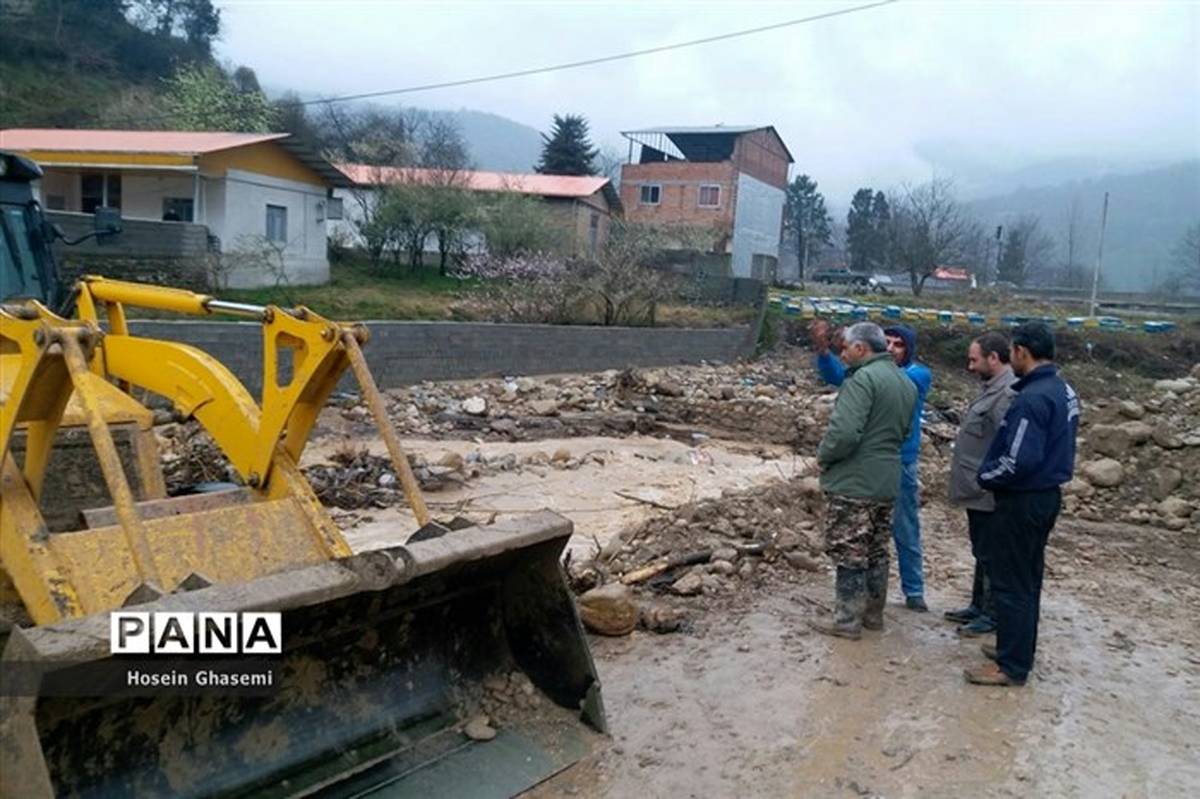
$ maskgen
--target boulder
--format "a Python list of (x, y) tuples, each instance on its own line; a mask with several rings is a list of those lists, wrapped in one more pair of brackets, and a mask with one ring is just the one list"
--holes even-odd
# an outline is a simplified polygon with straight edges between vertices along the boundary
[(1200, 380), (1200, 363), (1196, 363), (1192, 368), (1190, 374), (1193, 379)]
[(792, 551), (785, 553), (784, 557), (792, 567), (809, 572), (817, 572), (821, 570), (822, 566), (820, 562), (802, 551)]
[(1161, 424), (1154, 429), (1152, 434), (1152, 438), (1155, 444), (1164, 449), (1172, 450), (1179, 449), (1185, 446), (1185, 440), (1166, 425)]
[(1162, 466), (1152, 469), (1150, 473), (1152, 494), (1155, 499), (1161, 501), (1166, 499), (1182, 484), (1182, 474), (1177, 468)]
[(1119, 425), (1118, 429), (1122, 430), (1129, 438), (1132, 443), (1139, 446), (1147, 442), (1152, 438), (1155, 428), (1145, 422), (1137, 421), (1131, 421)]
[(1127, 400), (1119, 403), (1117, 407), (1118, 412), (1123, 416), (1129, 419), (1136, 420), (1142, 419), (1146, 413), (1145, 407), (1136, 402)]
[(820, 482), (818, 478), (814, 477), (807, 477), (797, 481), (797, 486), (798, 489), (803, 496), (819, 496), (821, 492)]
[(674, 593), (684, 596), (690, 596), (698, 594), (703, 590), (704, 585), (702, 575), (696, 572), (691, 572), (678, 580), (672, 584), (671, 589)]
[(1094, 493), (1094, 489), (1091, 484), (1085, 480), (1075, 477), (1063, 487), (1063, 493), (1067, 496), (1076, 496), (1086, 498)]
[(474, 416), (481, 416), (487, 413), (487, 402), (483, 397), (477, 396), (473, 396), (463, 401), (461, 408), (464, 413)]
[(643, 609), (641, 620), (642, 626), (652, 632), (663, 634), (677, 631), (684, 624), (685, 616), (682, 611), (670, 607), (664, 604), (654, 604)]
[(564, 463), (571, 460), (571, 454), (569, 450), (565, 448), (560, 448), (555, 451), (551, 458), (551, 463)]
[(1081, 469), (1082, 475), (1091, 485), (1102, 488), (1109, 488), (1116, 487), (1124, 481), (1124, 468), (1121, 463), (1110, 458), (1102, 458), (1084, 463)]
[(556, 416), (559, 412), (559, 406), (556, 400), (535, 400), (529, 403), (529, 409), (534, 415), (543, 416)]
[(1117, 458), (1127, 455), (1132, 446), (1133, 442), (1129, 433), (1119, 426), (1111, 425), (1094, 425), (1089, 432), (1088, 440), (1093, 451), (1099, 454)]
[(577, 602), (581, 619), (588, 629), (599, 634), (613, 636), (621, 636), (629, 634), (637, 625), (640, 615), (640, 610), (628, 586), (615, 582), (587, 591), (578, 598)]
[(1190, 518), (1193, 509), (1191, 503), (1179, 497), (1170, 497), (1160, 502), (1157, 508), (1158, 512), (1164, 517), (1186, 519)]
[(464, 726), (463, 731), (467, 738), (474, 741), (490, 741), (496, 737), (497, 732), (490, 724), (490, 719), (486, 716), (481, 715), (473, 718)]
[(1193, 377), (1183, 379), (1169, 379), (1159, 380), (1154, 383), (1155, 390), (1162, 392), (1169, 392), (1181, 395), (1191, 391), (1196, 387), (1196, 381)]

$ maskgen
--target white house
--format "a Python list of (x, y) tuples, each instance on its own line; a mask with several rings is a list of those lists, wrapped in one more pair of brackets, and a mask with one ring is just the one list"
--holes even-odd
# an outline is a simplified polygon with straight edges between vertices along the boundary
[(35, 129), (0, 129), (0, 149), (18, 152), (37, 162), (46, 171), (37, 192), (46, 210), (91, 214), (100, 206), (118, 208), (124, 218), (197, 223), (207, 226), (211, 247), (236, 266), (225, 278), (231, 288), (274, 284), (276, 277), (259, 259), (228, 257), (243, 253), (277, 253), (289, 283), (318, 284), (329, 280), (326, 221), (340, 216), (340, 201), (333, 198), (333, 188), (351, 185), (343, 173), (285, 133), (255, 133)]

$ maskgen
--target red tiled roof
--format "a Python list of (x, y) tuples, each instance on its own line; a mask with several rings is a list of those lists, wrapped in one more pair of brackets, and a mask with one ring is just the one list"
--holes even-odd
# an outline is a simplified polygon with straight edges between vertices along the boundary
[(964, 268), (952, 267), (937, 267), (933, 273), (934, 279), (948, 280), (967, 281), (971, 278), (968, 270)]
[(225, 132), (94, 130), (81, 129), (0, 129), (0, 148), (23, 151), (37, 150), (42, 151), (151, 153), (164, 153), (198, 155), (243, 146), (288, 138), (288, 133), (247, 133)]
[(362, 186), (396, 184), (433, 184), (451, 182), (475, 191), (511, 192), (548, 197), (580, 198), (590, 196), (603, 189), (609, 182), (608, 178), (600, 176), (572, 176), (474, 171), (463, 171), (453, 175), (435, 169), (382, 167), (360, 164), (336, 164), (355, 184)]

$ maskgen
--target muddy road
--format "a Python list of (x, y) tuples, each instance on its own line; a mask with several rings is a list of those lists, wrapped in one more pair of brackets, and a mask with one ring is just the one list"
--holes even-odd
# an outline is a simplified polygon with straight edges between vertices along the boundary
[[(892, 602), (884, 631), (854, 642), (809, 633), (805, 620), (830, 599), (829, 577), (822, 575), (764, 592), (745, 595), (698, 619), (690, 631), (664, 637), (638, 631), (625, 638), (591, 638), (613, 733), (612, 746), (533, 791), (531, 797), (717, 796), (914, 797), (1191, 797), (1200, 789), (1200, 591), (1194, 583), (1197, 550), (1179, 546), (1177, 534), (1136, 528), (1067, 522), (1058, 527), (1049, 554), (1037, 668), (1025, 689), (970, 687), (961, 670), (980, 661), (979, 640), (959, 639), (938, 612), (961, 605), (969, 592), (970, 563), (956, 512), (928, 505), (923, 511), (929, 557), (930, 614), (915, 614)], [(1080, 553), (1103, 553), (1088, 570), (1079, 568)]]

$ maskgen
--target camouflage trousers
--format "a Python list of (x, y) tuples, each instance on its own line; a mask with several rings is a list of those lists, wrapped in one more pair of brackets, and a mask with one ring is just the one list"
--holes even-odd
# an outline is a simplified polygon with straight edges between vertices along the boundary
[(826, 493), (826, 506), (824, 536), (824, 550), (838, 568), (865, 569), (881, 560), (886, 563), (889, 558), (889, 543), (891, 536), (893, 502), (861, 499)]

